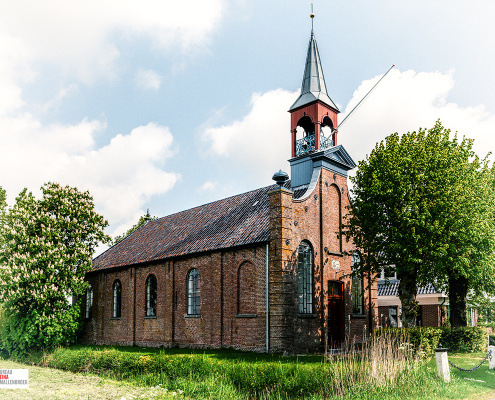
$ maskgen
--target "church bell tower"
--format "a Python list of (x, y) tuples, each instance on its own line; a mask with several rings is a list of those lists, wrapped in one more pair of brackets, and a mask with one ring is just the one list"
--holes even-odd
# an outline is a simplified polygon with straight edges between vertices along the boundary
[[(289, 110), (291, 114), (292, 152), (292, 158), (310, 150), (318, 150), (337, 145), (337, 134), (335, 130), (337, 126), (337, 114), (340, 112), (338, 108), (328, 95), (316, 41), (312, 31), (307, 53), (305, 69), (302, 82), (301, 94)], [(331, 137), (325, 137), (322, 133), (323, 127), (329, 127), (331, 132)], [(303, 131), (303, 137), (298, 140), (296, 135), (299, 129)]]
[[(323, 167), (341, 175), (347, 176), (347, 171), (357, 166), (342, 146), (337, 146), (337, 115), (341, 112), (328, 94), (315, 36), (312, 30), (308, 48), (305, 67), (300, 95), (289, 110), (291, 117), (291, 141), (292, 157), (289, 161), (291, 165), (291, 185), (293, 190), (307, 185), (312, 179), (314, 169)], [(312, 19), (315, 14), (311, 14)]]

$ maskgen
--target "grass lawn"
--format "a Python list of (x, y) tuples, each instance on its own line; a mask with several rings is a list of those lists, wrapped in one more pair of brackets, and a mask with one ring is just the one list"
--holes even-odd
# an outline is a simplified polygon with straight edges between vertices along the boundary
[(55, 399), (60, 400), (72, 400), (115, 399), (120, 400), (124, 397), (126, 400), (135, 399), (184, 399), (184, 396), (176, 396), (163, 390), (147, 387), (138, 387), (127, 382), (101, 378), (97, 376), (71, 372), (19, 363), (0, 359), (0, 369), (29, 369), (29, 389), (0, 389), (0, 399), (24, 400), (28, 399), (39, 400)]
[[(495, 369), (489, 370), (488, 367), (488, 360), (481, 367), (474, 371), (470, 372), (464, 372), (450, 366), (451, 378), (460, 382), (464, 381), (464, 383), (468, 385), (470, 389), (469, 391), (474, 391), (468, 399), (486, 399), (484, 398), (495, 400)], [(460, 353), (449, 353), (449, 360), (454, 364), (465, 369), (469, 369), (478, 365), (485, 357), (487, 353), (472, 353), (468, 354)], [(436, 362), (434, 358), (428, 362), (427, 367), (436, 370)], [(479, 391), (480, 395), (475, 394)]]
[[(436, 366), (434, 358), (405, 376), (397, 378), (391, 385), (357, 384), (346, 387), (342, 397), (337, 396), (330, 390), (311, 394), (311, 383), (313, 378), (316, 385), (321, 385), (321, 370), (324, 356), (301, 356), (287, 357), (227, 350), (156, 349), (132, 347), (90, 346), (73, 346), (67, 349), (60, 349), (46, 359), (39, 354), (32, 357), (30, 362), (43, 363), (80, 372), (76, 373), (48, 368), (37, 367), (0, 360), (0, 368), (29, 368), (30, 374), (29, 397), (23, 390), (0, 390), (0, 399), (70, 399), (115, 399), (129, 399), (131, 395), (141, 398), (234, 399), (254, 399), (253, 392), (265, 399), (276, 399), (299, 398), (318, 400), (322, 399), (371, 400), (455, 399), (482, 400), (495, 399), (495, 370), (489, 371), (487, 362), (475, 372), (461, 372), (451, 367), (452, 382), (448, 384), (441, 382), (436, 375)], [(481, 353), (465, 354), (449, 354), (450, 361), (464, 368), (472, 368), (480, 362), (486, 354)], [(301, 395), (289, 395), (283, 390), (276, 390), (280, 370), (284, 380), (293, 380), (294, 384), (305, 388)], [(159, 384), (168, 390), (155, 398), (150, 388)], [(267, 390), (262, 392), (250, 390), (249, 385), (260, 381)], [(343, 358), (334, 357), (332, 364), (350, 365), (342, 362)], [(179, 389), (184, 390), (184, 395), (174, 397), (170, 393)]]

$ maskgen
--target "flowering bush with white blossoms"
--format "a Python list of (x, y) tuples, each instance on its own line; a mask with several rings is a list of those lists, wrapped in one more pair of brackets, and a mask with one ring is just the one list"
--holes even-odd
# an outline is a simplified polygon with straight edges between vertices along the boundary
[[(16, 204), (7, 212), (0, 234), (3, 238), (3, 243), (0, 247), (0, 297), (3, 302), (8, 319), (1, 332), (2, 348), (10, 354), (21, 355), (32, 349), (49, 347), (72, 342), (81, 324), (81, 298), (87, 288), (87, 284), (84, 280), (85, 273), (91, 269), (91, 257), (99, 242), (107, 242), (111, 239), (103, 232), (108, 223), (102, 216), (95, 212), (93, 200), (88, 192), (81, 192), (74, 188), (48, 182), (42, 188), (42, 197), (38, 200), (24, 189), (16, 199)], [(75, 296), (76, 301), (71, 307), (68, 296)]]

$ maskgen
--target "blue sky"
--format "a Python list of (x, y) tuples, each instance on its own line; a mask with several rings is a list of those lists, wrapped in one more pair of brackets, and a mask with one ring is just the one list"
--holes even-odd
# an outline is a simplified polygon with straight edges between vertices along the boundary
[[(152, 215), (161, 216), (270, 184), (272, 174), (280, 169), (289, 172), (290, 142), (289, 109), (300, 87), (311, 28), (309, 0), (266, 1), (218, 0), (182, 1), (0, 1), (0, 148), (1, 186), (6, 189), (10, 205), (24, 186), (36, 193), (43, 182), (54, 181), (91, 191), (98, 210), (110, 221), (109, 234), (120, 234), (132, 225), (149, 207)], [(450, 129), (475, 139), (475, 150), (482, 156), (494, 148), (495, 108), (495, 51), (493, 46), (495, 5), (493, 1), (430, 1), (314, 0), (314, 28), (330, 97), (341, 107), (340, 120), (394, 62), (397, 66), (339, 132), (339, 141), (356, 161), (362, 160), (381, 139), (393, 132), (401, 133), (433, 125), (438, 117)]]

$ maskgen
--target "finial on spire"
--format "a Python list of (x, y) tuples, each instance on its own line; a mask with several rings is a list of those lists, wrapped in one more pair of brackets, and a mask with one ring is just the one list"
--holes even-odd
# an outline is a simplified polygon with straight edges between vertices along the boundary
[(312, 0), (311, 5), (311, 11), (310, 16), (312, 23), (312, 35), (313, 33), (313, 20), (315, 15), (313, 11), (313, 0)]

